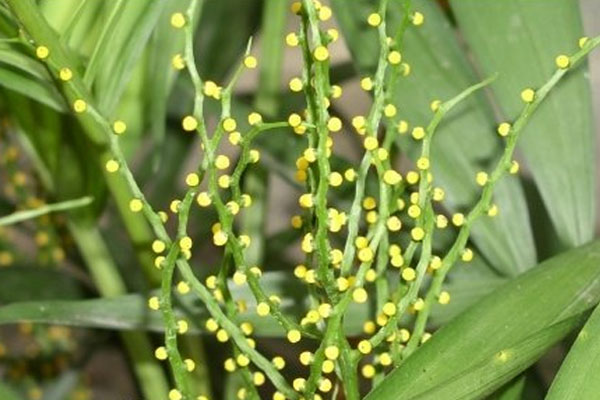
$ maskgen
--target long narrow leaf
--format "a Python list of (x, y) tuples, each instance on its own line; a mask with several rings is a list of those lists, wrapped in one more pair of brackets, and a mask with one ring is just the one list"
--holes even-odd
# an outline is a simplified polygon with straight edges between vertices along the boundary
[(31, 210), (18, 211), (6, 216), (0, 217), (0, 226), (3, 226), (13, 224), (35, 218), (50, 213), (69, 210), (86, 206), (90, 204), (94, 200), (90, 197), (83, 197), (83, 198), (45, 205)]
[(600, 307), (597, 307), (586, 324), (579, 333), (578, 337), (561, 366), (561, 367), (552, 385), (546, 398), (548, 400), (592, 400), (597, 399), (600, 392)]
[(498, 289), (435, 333), (433, 337), (404, 362), (400, 367), (393, 371), (367, 396), (367, 400), (426, 399), (443, 399), (447, 400), (484, 397), (520, 373), (539, 358), (543, 353), (583, 321), (588, 312), (600, 299), (600, 242), (596, 242), (562, 254), (543, 263)]
[[(531, 87), (535, 88), (546, 80), (556, 68), (554, 59), (560, 54), (570, 54), (577, 50), (577, 41), (583, 34), (577, 1), (555, 1), (550, 5), (547, 1), (515, 0), (451, 0), (451, 4), (459, 23), (460, 28), (476, 58), (476, 62), (484, 74), (499, 72), (500, 77), (493, 86), (495, 96), (507, 119), (515, 118), (522, 106), (519, 94), (524, 88)], [(591, 100), (585, 62), (557, 87), (551, 97), (541, 106), (522, 135), (519, 147), (526, 159), (563, 246), (569, 247), (587, 242), (593, 237), (595, 204), (594, 196), (595, 190), (594, 131), (592, 127)]]
[[(88, 300), (66, 301), (32, 301), (15, 303), (0, 307), (0, 325), (26, 321), (42, 323), (123, 330), (142, 330), (163, 331), (164, 325), (161, 314), (150, 311), (147, 305), (147, 296), (133, 294), (124, 296)], [(270, 293), (277, 294), (281, 297), (283, 310), (289, 315), (295, 315), (298, 319), (305, 315), (307, 309), (305, 288), (299, 283), (287, 280), (287, 275), (279, 272), (266, 272), (261, 279), (263, 287)], [(248, 312), (241, 315), (241, 320), (250, 321), (254, 327), (256, 336), (284, 337), (286, 332), (273, 317), (259, 317), (254, 311), (254, 297), (247, 286), (240, 287), (230, 283), (232, 294), (235, 299), (245, 300), (249, 307)], [(204, 307), (192, 294), (185, 296), (179, 296), (176, 306), (177, 314), (187, 316), (190, 323), (190, 332), (201, 332), (203, 321), (210, 316)], [(346, 321), (345, 332), (350, 335), (358, 335), (362, 333), (363, 323), (367, 320), (369, 309), (367, 305), (352, 304), (350, 311), (354, 317)]]
[[(425, 126), (431, 118), (430, 104), (434, 99), (448, 100), (478, 81), (455, 37), (453, 28), (435, 1), (414, 1), (415, 7), (426, 15), (426, 23), (421, 27), (407, 29), (403, 50), (403, 58), (411, 67), (410, 75), (399, 80), (396, 90), (395, 100), (400, 117), (409, 122), (410, 126)], [(480, 193), (474, 179), (478, 171), (487, 169), (498, 156), (502, 146), (495, 133), (492, 110), (486, 103), (485, 96), (480, 93), (473, 96), (457, 107), (439, 127), (432, 144), (432, 163), (434, 176), (448, 194), (448, 203), (453, 209), (463, 210), (471, 206)], [(522, 188), (518, 180), (509, 177), (498, 185), (494, 199), (501, 211), (497, 219), (480, 221), (474, 226), (473, 239), (491, 265), (507, 276), (514, 276), (536, 264), (536, 256), (531, 229), (528, 223), (529, 217)], [(332, 3), (359, 72), (366, 74), (372, 72), (377, 58), (377, 33), (365, 23), (366, 17), (374, 8), (368, 1), (354, 1), (334, 0)], [(402, 11), (400, 2), (390, 2), (392, 30), (397, 25)], [(414, 161), (418, 157), (418, 147), (409, 139), (401, 141)]]

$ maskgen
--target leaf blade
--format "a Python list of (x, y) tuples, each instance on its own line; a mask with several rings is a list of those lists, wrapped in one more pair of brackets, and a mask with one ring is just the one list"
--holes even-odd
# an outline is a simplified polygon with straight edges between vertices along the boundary
[[(518, 95), (523, 88), (540, 86), (555, 69), (554, 59), (558, 54), (571, 52), (576, 49), (577, 39), (583, 34), (577, 2), (557, 2), (551, 7), (540, 1), (509, 0), (501, 2), (469, 0), (461, 1), (451, 0), (451, 4), (466, 40), (475, 55), (483, 73), (500, 72), (501, 76), (493, 87), (496, 98), (505, 115), (510, 119), (517, 115), (522, 103)], [(523, 133), (519, 146), (529, 166), (563, 246), (570, 247), (585, 243), (593, 237), (593, 225), (595, 208), (594, 147), (589, 86), (584, 76), (586, 69), (584, 64), (560, 84), (536, 113)]]
[(600, 272), (597, 268), (600, 258), (600, 242), (595, 242), (550, 259), (498, 289), (439, 330), (435, 335), (400, 366), (386, 377), (383, 383), (370, 392), (365, 400), (382, 400), (404, 398), (432, 399), (436, 398), (453, 399), (484, 396), (516, 376), (532, 363), (547, 349), (580, 323), (587, 313), (600, 299)]
[[(404, 59), (411, 65), (411, 75), (399, 80), (395, 96), (400, 118), (409, 121), (411, 125), (426, 126), (432, 116), (428, 105), (434, 99), (448, 100), (478, 81), (454, 36), (453, 27), (434, 1), (416, 1), (417, 8), (427, 16), (427, 23), (418, 29), (412, 28), (407, 29), (403, 50)], [(447, 192), (447, 204), (454, 210), (463, 210), (472, 205), (478, 196), (480, 188), (476, 184), (474, 179), (477, 172), (491, 165), (500, 153), (502, 146), (493, 133), (493, 114), (481, 92), (474, 95), (456, 108), (440, 126), (432, 143), (432, 166), (434, 176)], [(508, 176), (497, 186), (495, 200), (501, 211), (497, 218), (478, 221), (474, 226), (473, 239), (490, 265), (507, 276), (515, 276), (536, 264), (536, 255), (531, 226), (522, 222), (530, 220), (524, 194), (519, 180)], [(377, 42), (376, 33), (365, 24), (366, 16), (372, 11), (368, 1), (346, 2), (342, 0), (334, 0), (332, 3), (359, 72), (364, 73), (372, 71), (377, 49), (373, 44)], [(419, 157), (418, 147), (410, 140), (404, 138), (397, 143), (414, 161)], [(391, 26), (397, 25), (401, 9), (390, 2)]]
[(577, 338), (562, 364), (550, 388), (546, 398), (548, 400), (569, 400), (573, 399), (590, 400), (595, 399), (600, 391), (600, 356), (600, 307), (597, 307), (585, 325), (579, 333)]

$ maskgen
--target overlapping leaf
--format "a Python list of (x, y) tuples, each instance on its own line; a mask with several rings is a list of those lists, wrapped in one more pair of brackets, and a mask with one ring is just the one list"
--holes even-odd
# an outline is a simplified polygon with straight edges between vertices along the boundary
[[(522, 106), (519, 94), (526, 87), (537, 87), (546, 81), (556, 67), (554, 61), (559, 54), (570, 54), (577, 50), (577, 41), (583, 34), (577, 1), (557, 1), (550, 4), (542, 0), (508, 0), (500, 2), (492, 0), (450, 0), (458, 22), (459, 27), (475, 57), (475, 61), (484, 74), (499, 72), (500, 76), (493, 86), (494, 96), (507, 119), (515, 118)], [(521, 137), (519, 148), (525, 157), (563, 246), (570, 247), (587, 242), (593, 237), (595, 204), (594, 196), (595, 190), (594, 132), (592, 122), (589, 80), (586, 76), (587, 67), (584, 63), (559, 84), (552, 94), (536, 113)]]
[[(396, 89), (395, 100), (401, 117), (412, 125), (426, 126), (432, 115), (428, 105), (435, 99), (447, 100), (479, 80), (471, 68), (455, 37), (452, 25), (434, 1), (416, 1), (414, 6), (426, 15), (427, 21), (423, 27), (407, 29), (403, 50), (404, 58), (411, 66), (411, 74), (404, 79), (400, 79)], [(485, 96), (481, 93), (473, 96), (457, 107), (439, 128), (433, 141), (432, 158), (433, 172), (439, 183), (448, 193), (448, 203), (453, 209), (463, 210), (473, 204), (479, 193), (474, 177), (477, 171), (488, 169), (498, 156), (502, 146), (494, 133), (494, 122), (491, 109), (486, 103)], [(523, 191), (519, 182), (513, 178), (507, 178), (497, 187), (495, 200), (501, 209), (499, 219), (479, 221), (474, 228), (473, 238), (491, 265), (506, 275), (513, 276), (536, 264), (536, 257), (530, 225), (523, 222), (529, 219)], [(333, 4), (345, 37), (359, 71), (364, 74), (371, 72), (377, 59), (377, 36), (375, 30), (366, 25), (366, 16), (375, 9), (371, 2), (363, 1), (348, 2), (341, 0), (334, 0)], [(392, 30), (397, 26), (401, 11), (400, 4), (391, 1)], [(409, 140), (403, 140), (403, 145), (414, 159), (417, 155), (418, 147)]]
[(569, 251), (549, 260), (501, 287), (436, 332), (433, 337), (403, 363), (400, 367), (393, 371), (367, 396), (367, 400), (410, 399), (448, 399), (480, 398), (491, 393), (535, 362), (549, 348), (584, 321), (590, 310), (600, 299), (600, 241)]

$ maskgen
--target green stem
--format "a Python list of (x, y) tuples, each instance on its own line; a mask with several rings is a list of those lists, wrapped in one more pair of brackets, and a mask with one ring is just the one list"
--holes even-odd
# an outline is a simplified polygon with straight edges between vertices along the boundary
[(45, 205), (34, 209), (15, 212), (9, 215), (0, 218), (0, 226), (4, 226), (24, 221), (55, 212), (70, 210), (86, 206), (92, 203), (93, 199), (89, 196), (78, 199), (71, 200), (53, 204)]
[[(92, 223), (71, 219), (69, 223), (69, 228), (74, 239), (100, 293), (104, 297), (115, 297), (126, 293), (125, 285), (121, 278), (101, 235), (96, 226)], [(165, 400), (168, 390), (168, 384), (163, 371), (158, 362), (154, 359), (152, 346), (145, 332), (134, 331), (132, 332), (121, 332), (120, 335), (126, 347), (144, 397), (149, 400)]]
[[(75, 55), (71, 54), (60, 41), (57, 35), (44, 18), (35, 2), (31, 0), (7, 0), (8, 5), (24, 29), (36, 45), (46, 46), (51, 51), (45, 63), (53, 76), (57, 76), (60, 68), (69, 68), (73, 73), (73, 78), (61, 85), (56, 84), (67, 100), (67, 104), (72, 104), (75, 100), (80, 99), (86, 102), (90, 108), (93, 104), (93, 99), (83, 82), (82, 77), (76, 73), (78, 62)], [(153, 268), (149, 246), (153, 239), (151, 232), (141, 216), (129, 212), (127, 195), (126, 184), (118, 174), (108, 174), (102, 166), (106, 181), (115, 201), (130, 238), (136, 250), (136, 254), (150, 282), (154, 284), (160, 281), (159, 273)], [(76, 118), (81, 124), (88, 139), (98, 148), (98, 158), (102, 160), (105, 156), (108, 142), (106, 127), (101, 124), (89, 113), (75, 113)]]
[[(425, 329), (431, 309), (439, 294), (443, 283), (449, 271), (459, 258), (466, 245), (473, 223), (490, 208), (493, 191), (497, 183), (511, 167), (512, 159), (519, 135), (528, 122), (531, 116), (569, 69), (558, 69), (548, 81), (536, 91), (534, 101), (526, 105), (510, 130), (505, 149), (500, 159), (497, 163), (482, 191), (480, 198), (468, 214), (465, 221), (460, 230), (454, 243), (442, 261), (442, 266), (435, 274), (425, 299), (425, 306), (418, 314), (411, 338), (403, 352), (403, 357), (410, 355), (416, 348)], [(570, 57), (571, 70), (581, 59), (600, 43), (600, 36), (588, 41), (582, 49)]]

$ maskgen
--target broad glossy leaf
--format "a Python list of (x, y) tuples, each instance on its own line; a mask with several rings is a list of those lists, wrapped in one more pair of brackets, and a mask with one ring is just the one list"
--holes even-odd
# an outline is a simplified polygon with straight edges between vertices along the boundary
[(585, 325), (579, 333), (576, 340), (562, 364), (558, 373), (554, 380), (546, 398), (548, 400), (592, 400), (597, 399), (600, 392), (600, 307), (597, 307)]
[[(545, 0), (450, 0), (461, 30), (483, 74), (499, 72), (501, 77), (492, 85), (495, 97), (504, 114), (509, 120), (515, 118), (523, 105), (519, 95), (526, 86), (536, 88), (545, 82), (555, 69), (555, 57), (560, 54), (569, 54), (577, 50), (577, 40), (583, 34), (577, 1), (555, 1), (550, 5)], [(589, 79), (586, 75), (587, 68), (585, 63), (563, 80), (536, 113), (523, 133), (518, 146), (525, 158), (544, 201), (563, 246), (569, 247), (587, 242), (593, 237), (595, 205), (594, 195), (595, 181), (594, 131), (592, 125)]]
[[(0, 307), (0, 325), (26, 321), (42, 323), (122, 330), (142, 330), (161, 331), (165, 328), (160, 313), (151, 312), (147, 305), (148, 296), (132, 294), (130, 295), (88, 300), (66, 301), (34, 301), (15, 303)], [(305, 315), (307, 308), (305, 287), (296, 281), (289, 279), (289, 273), (266, 272), (261, 279), (261, 284), (267, 293), (280, 295), (282, 301), (281, 305), (285, 313), (300, 318)], [(254, 311), (254, 298), (247, 286), (239, 287), (230, 282), (230, 288), (235, 299), (246, 300), (250, 310), (241, 316), (241, 320), (249, 321), (254, 325), (256, 336), (271, 337), (284, 337), (286, 332), (273, 317), (259, 317)], [(177, 297), (177, 313), (188, 317), (191, 332), (200, 332), (202, 325), (208, 314), (203, 304), (192, 294)], [(362, 333), (362, 324), (367, 320), (369, 310), (367, 305), (352, 304), (350, 308), (353, 318), (346, 319), (345, 332), (349, 335), (358, 335)]]
[(584, 321), (589, 311), (600, 299), (600, 241), (566, 252), (545, 262), (501, 287), (436, 332), (433, 337), (407, 359), (401, 366), (390, 373), (365, 399), (371, 400), (412, 399), (443, 399), (447, 400), (484, 397), (520, 373), (539, 358), (549, 348)]
[[(436, 2), (419, 0), (414, 2), (416, 8), (426, 14), (426, 23), (418, 28), (408, 27), (403, 48), (404, 60), (411, 65), (411, 75), (399, 80), (395, 96), (399, 117), (408, 121), (411, 126), (426, 126), (432, 116), (429, 106), (434, 99), (448, 100), (479, 80), (471, 68), (455, 37), (455, 33), (449, 21), (439, 8)], [(494, 132), (493, 114), (482, 93), (476, 93), (458, 105), (440, 126), (433, 141), (431, 158), (434, 176), (447, 192), (447, 203), (452, 209), (464, 210), (471, 206), (479, 196), (480, 190), (475, 183), (474, 177), (479, 170), (488, 170), (501, 151), (502, 145)], [(536, 264), (536, 256), (531, 229), (528, 223), (522, 223), (529, 220), (523, 190), (518, 180), (509, 177), (503, 180), (496, 189), (495, 201), (501, 210), (499, 217), (493, 220), (483, 219), (474, 226), (473, 239), (490, 264), (505, 275), (514, 276)], [(365, 23), (367, 15), (374, 10), (373, 2), (334, 0), (333, 4), (347, 44), (352, 52), (355, 63), (362, 74), (372, 73), (378, 50), (376, 32)], [(390, 2), (392, 33), (400, 17), (401, 7), (399, 2)], [(412, 159), (417, 159), (419, 148), (409, 139), (400, 141)]]

